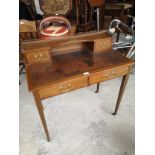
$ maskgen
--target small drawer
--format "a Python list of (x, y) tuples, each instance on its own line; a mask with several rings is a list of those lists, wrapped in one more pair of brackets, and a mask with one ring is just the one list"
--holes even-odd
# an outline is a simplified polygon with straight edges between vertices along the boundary
[(61, 94), (74, 90), (84, 87), (88, 85), (87, 81), (87, 77), (85, 76), (81, 76), (83, 77), (78, 77), (73, 79), (62, 82), (59, 82), (52, 85), (50, 87), (44, 88), (39, 91), (40, 97), (42, 99), (43, 99), (53, 96)]
[(112, 38), (105, 38), (107, 39), (103, 39), (95, 40), (94, 43), (94, 52), (103, 52), (109, 50), (113, 49), (112, 48)]
[(112, 79), (117, 77), (122, 76), (128, 73), (129, 69), (128, 67), (123, 67), (121, 68), (113, 69), (105, 71), (101, 71), (93, 74), (91, 74), (89, 80), (90, 78), (89, 84), (93, 84), (107, 80)]
[(40, 62), (49, 61), (50, 57), (49, 56), (49, 52), (46, 48), (46, 50), (41, 50), (30, 53), (27, 53), (26, 56), (29, 63), (33, 63)]

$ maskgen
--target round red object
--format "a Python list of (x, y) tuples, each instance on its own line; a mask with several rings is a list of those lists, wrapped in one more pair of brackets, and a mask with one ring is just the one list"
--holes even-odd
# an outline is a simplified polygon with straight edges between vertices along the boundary
[(61, 16), (49, 16), (51, 17), (47, 17), (42, 20), (41, 21), (39, 25), (39, 30), (40, 36), (42, 39), (46, 39), (56, 37), (63, 36), (68, 34), (71, 28), (70, 22), (65, 18)]

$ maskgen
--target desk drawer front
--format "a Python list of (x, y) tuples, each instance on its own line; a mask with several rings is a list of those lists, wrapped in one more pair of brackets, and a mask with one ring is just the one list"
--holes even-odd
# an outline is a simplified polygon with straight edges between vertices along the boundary
[(28, 53), (27, 55), (27, 59), (29, 63), (33, 63), (47, 61), (49, 60), (49, 54), (48, 50), (44, 51), (41, 51), (32, 53)]
[(103, 52), (109, 50), (113, 49), (112, 48), (112, 39), (110, 38), (106, 38), (108, 39), (104, 39), (96, 40), (94, 43), (94, 52)]
[(80, 88), (84, 87), (88, 85), (87, 82), (87, 77), (83, 76), (84, 77), (80, 77), (66, 81), (51, 85), (50, 87), (42, 89), (39, 93), (41, 98), (43, 99), (48, 98), (48, 97), (57, 95), (62, 94), (66, 92), (67, 92)]
[(128, 73), (129, 68), (127, 67), (122, 67), (124, 68), (119, 68), (106, 71), (95, 73), (91, 75), (90, 76), (90, 84), (94, 84), (100, 82), (111, 79), (121, 76), (122, 76)]

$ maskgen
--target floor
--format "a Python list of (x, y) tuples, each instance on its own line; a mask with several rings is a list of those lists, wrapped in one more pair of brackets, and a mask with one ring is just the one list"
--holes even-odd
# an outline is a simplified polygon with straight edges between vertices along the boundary
[(101, 84), (100, 92), (96, 94), (94, 92), (96, 88), (96, 85), (71, 92), (42, 101), (45, 109), (45, 115), (47, 122), (51, 138), (51, 142), (47, 142), (45, 136), (34, 102), (32, 94), (28, 92), (26, 80), (25, 75), (20, 75), (21, 84), (19, 87), (20, 96), (19, 100), (20, 112), (19, 110), (20, 118), (20, 155), (134, 155), (135, 141), (134, 132), (135, 128), (134, 119), (135, 88), (135, 79), (134, 74), (131, 74), (125, 93), (123, 97), (121, 105), (117, 115), (116, 116), (110, 115), (114, 110), (116, 100), (121, 80), (121, 78), (114, 79)]

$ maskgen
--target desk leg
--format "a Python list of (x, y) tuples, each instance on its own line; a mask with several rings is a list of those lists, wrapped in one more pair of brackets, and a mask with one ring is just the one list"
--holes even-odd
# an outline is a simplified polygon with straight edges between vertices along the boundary
[(130, 72), (129, 73), (123, 76), (120, 88), (119, 93), (117, 100), (115, 109), (114, 113), (111, 114), (116, 115), (121, 101), (124, 91), (126, 87), (126, 83), (127, 84)]
[(100, 92), (99, 91), (100, 83), (97, 83), (97, 88), (95, 92), (96, 93)]
[(38, 110), (41, 121), (46, 135), (47, 141), (50, 141), (50, 138), (47, 126), (45, 118), (43, 109), (41, 100), (40, 99), (38, 92), (33, 92), (33, 94), (37, 108), (37, 110)]

